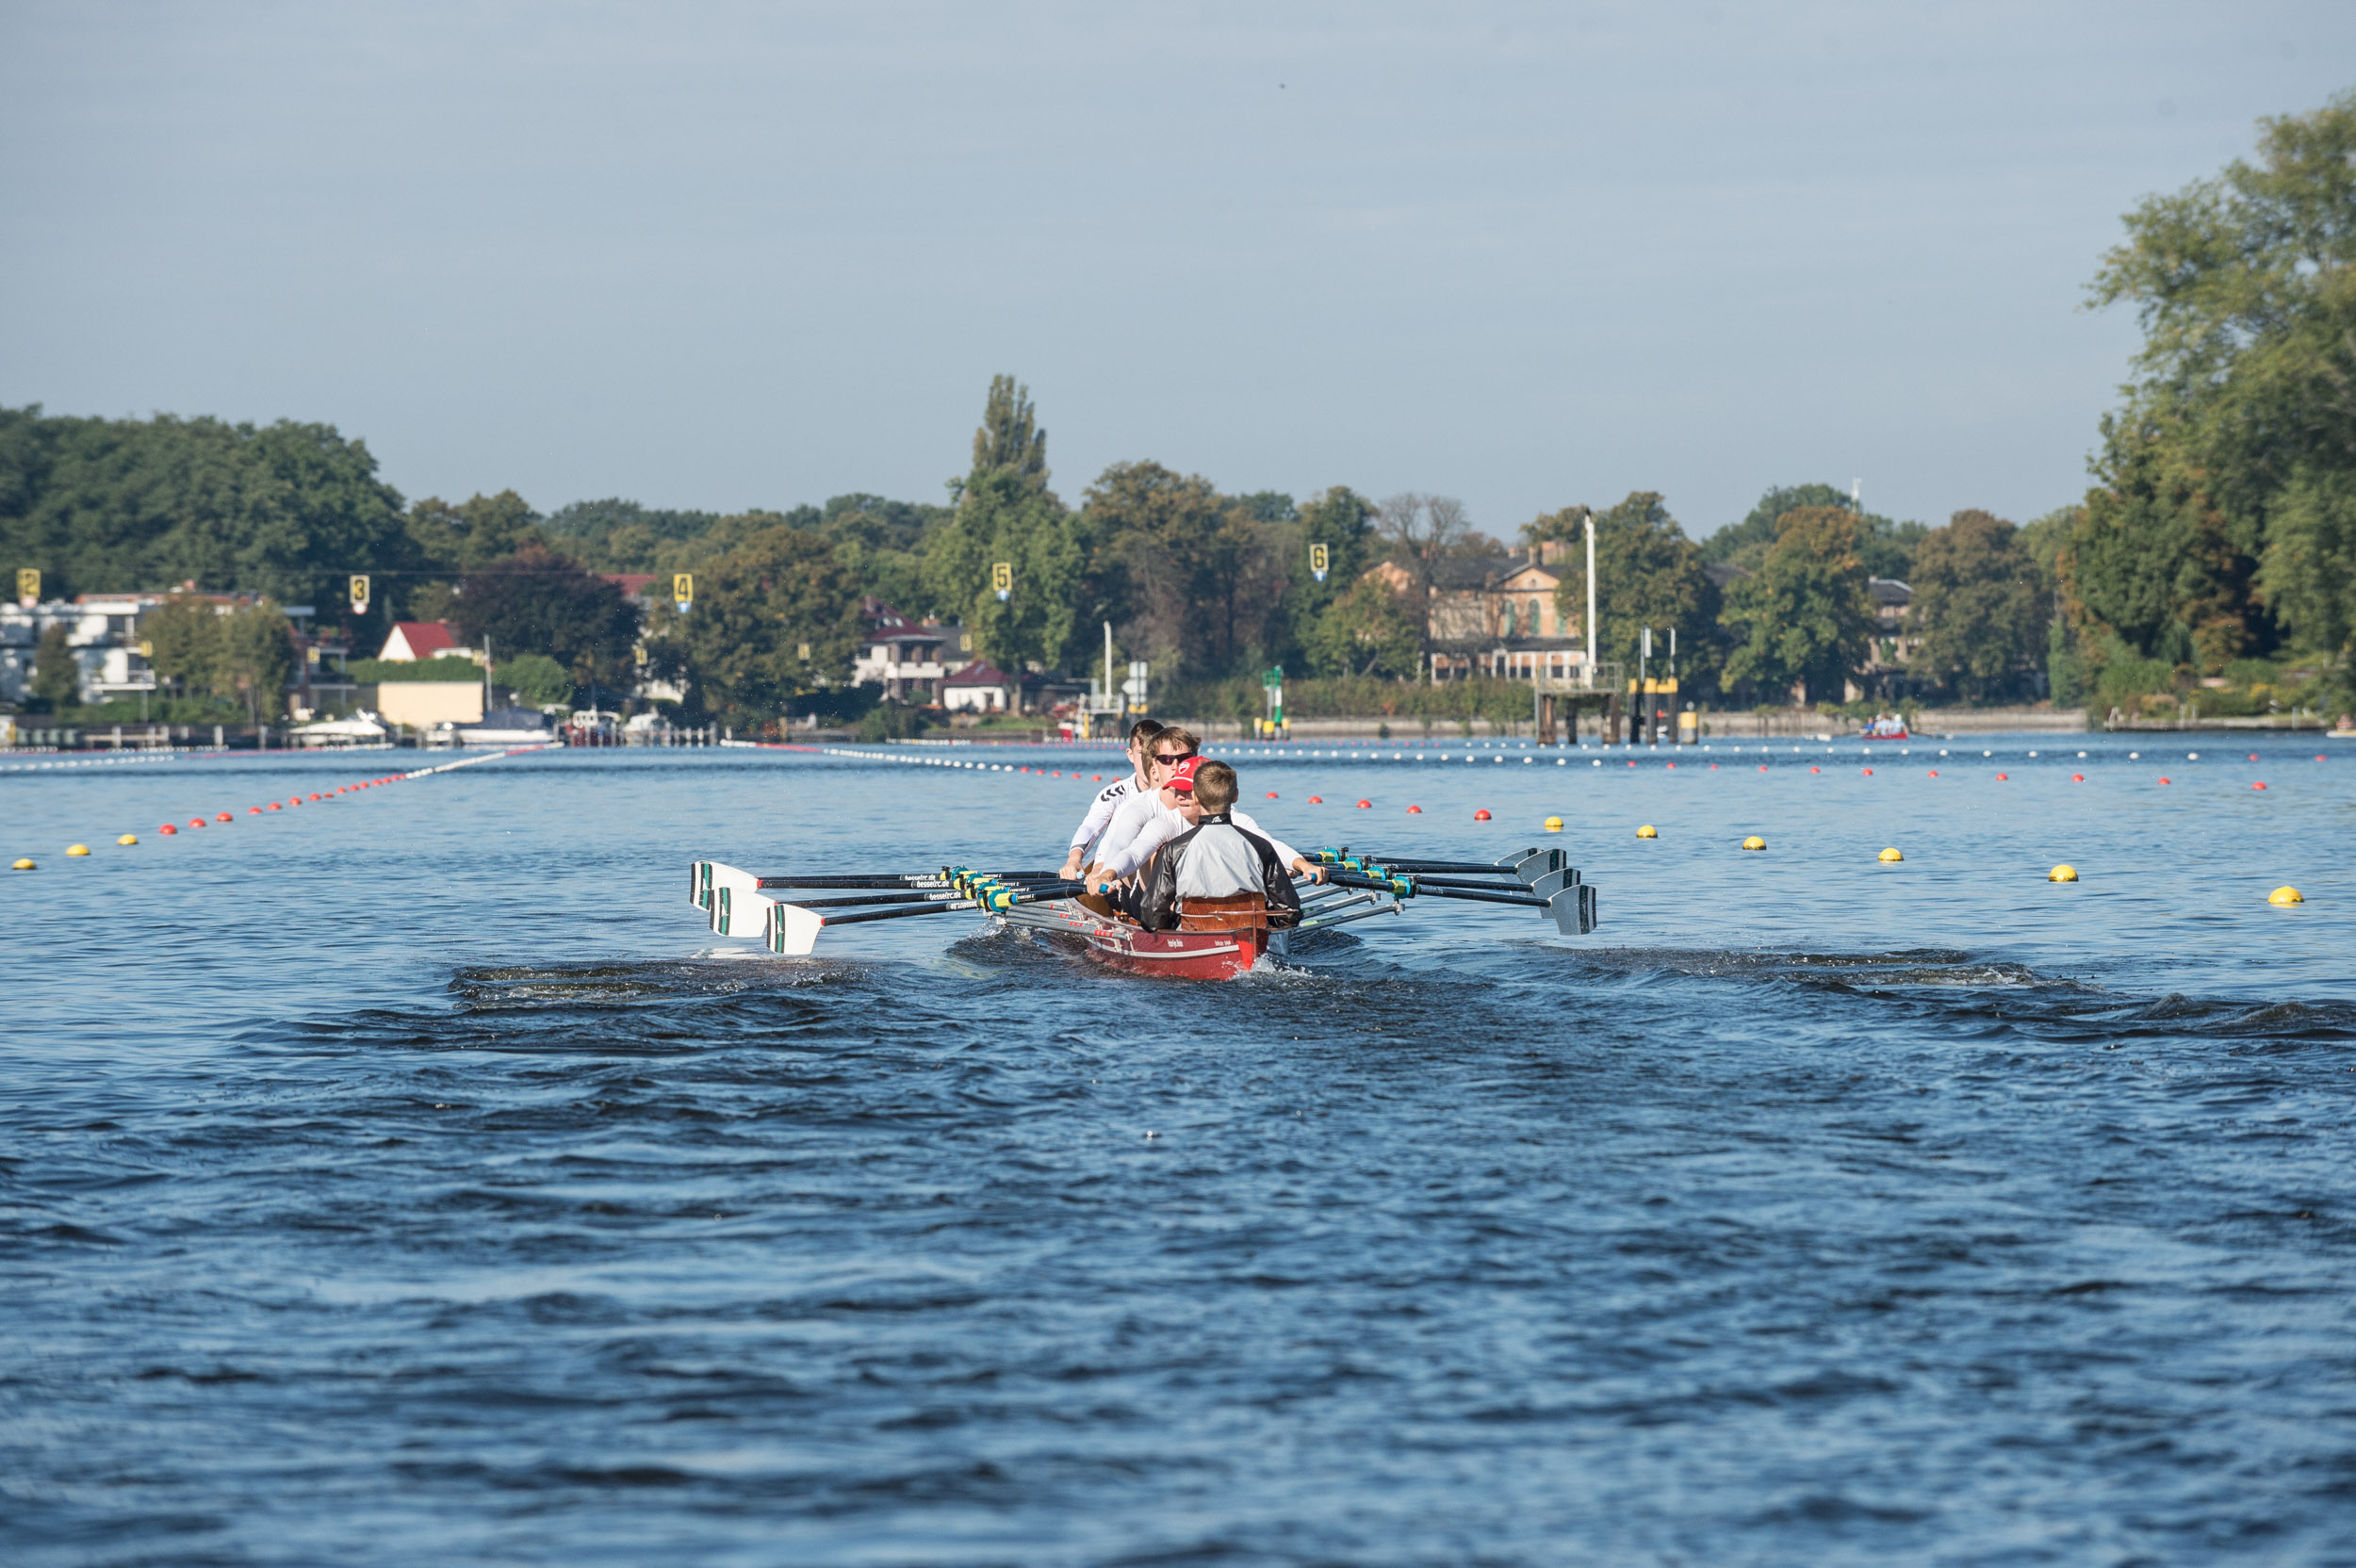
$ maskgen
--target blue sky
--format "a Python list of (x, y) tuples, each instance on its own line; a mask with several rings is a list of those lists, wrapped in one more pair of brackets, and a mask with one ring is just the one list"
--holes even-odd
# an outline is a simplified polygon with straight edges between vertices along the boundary
[(544, 510), (593, 496), (727, 511), (864, 490), (930, 500), (964, 465), (989, 376), (1010, 370), (1032, 387), (1068, 500), (1110, 462), (1152, 458), (1236, 490), (1430, 490), (1464, 498), (1477, 525), (1505, 536), (1540, 511), (1656, 488), (1696, 536), (1739, 517), (1768, 484), (1859, 479), (1873, 509), (1935, 522), (1968, 505), (2023, 519), (2072, 499), (2136, 338), (2131, 316), (2082, 310), (2083, 287), (2137, 199), (2205, 176), (2250, 149), (2257, 116), (2310, 110), (2356, 83), (2356, 7), (2302, 3), (1684, 6), (1105, 5), (12, 4), (0, 12), (0, 401), (69, 413), (321, 419), (365, 440), (408, 496), (515, 488)]

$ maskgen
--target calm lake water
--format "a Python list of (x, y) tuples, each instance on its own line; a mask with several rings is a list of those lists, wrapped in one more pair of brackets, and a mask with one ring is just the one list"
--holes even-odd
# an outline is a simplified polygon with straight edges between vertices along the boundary
[[(898, 747), (890, 760), (770, 751), (561, 754), (513, 758), (254, 818), (247, 807), (442, 759), (410, 754), (181, 761), (0, 773), (0, 851), (41, 863), (0, 885), (0, 1560), (13, 1565), (126, 1563), (2321, 1563), (2356, 1558), (2356, 745), (2311, 739), (2044, 737), (1698, 752), (1335, 745), (1235, 749), (1251, 808), (1293, 841), (1467, 858), (1561, 843), (1600, 890), (1601, 929), (1574, 940), (1523, 911), (1428, 906), (1306, 944), (1297, 961), (1219, 988), (1110, 976), (1055, 945), (955, 915), (831, 933), (810, 960), (717, 943), (684, 900), (691, 857), (762, 871), (1054, 865), (1107, 750)], [(237, 822), (163, 839), (156, 825), (228, 810)]]

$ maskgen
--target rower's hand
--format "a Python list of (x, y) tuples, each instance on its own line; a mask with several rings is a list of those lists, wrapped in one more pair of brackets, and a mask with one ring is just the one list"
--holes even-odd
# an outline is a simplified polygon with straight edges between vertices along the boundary
[(1067, 881), (1079, 879), (1082, 869), (1080, 857), (1075, 853), (1067, 859), (1060, 870), (1060, 877)]
[(1326, 880), (1326, 869), (1323, 865), (1314, 864), (1298, 856), (1292, 863), (1295, 870), (1300, 874), (1305, 875), (1314, 882), (1321, 884)]

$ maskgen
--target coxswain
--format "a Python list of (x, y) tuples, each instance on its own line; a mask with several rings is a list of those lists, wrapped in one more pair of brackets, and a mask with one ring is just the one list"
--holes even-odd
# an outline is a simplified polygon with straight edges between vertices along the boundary
[(1097, 793), (1072, 840), (1060, 874), (1068, 880), (1079, 875), (1088, 845), (1106, 830), (1122, 801), (1153, 792), (1153, 755), (1156, 741), (1168, 727), (1152, 718), (1141, 718), (1132, 727), (1126, 747), (1133, 771), (1131, 776), (1115, 781)]
[(1268, 838), (1238, 824), (1233, 807), (1238, 789), (1235, 769), (1223, 762), (1211, 761), (1183, 769), (1193, 807), (1191, 825), (1156, 847), (1146, 868), (1136, 907), (1137, 921), (1146, 930), (1164, 931), (1178, 928), (1186, 902), (1228, 900), (1250, 896), (1264, 901), (1268, 925), (1281, 929), (1298, 921), (1301, 905), (1277, 848)]

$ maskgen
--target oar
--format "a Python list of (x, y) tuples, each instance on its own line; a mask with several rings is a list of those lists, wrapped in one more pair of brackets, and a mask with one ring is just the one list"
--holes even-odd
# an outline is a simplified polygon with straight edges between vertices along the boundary
[(982, 896), (904, 907), (876, 908), (845, 915), (824, 916), (811, 913), (806, 906), (765, 900), (764, 941), (771, 951), (785, 956), (805, 956), (813, 950), (819, 931), (829, 926), (979, 909), (995, 912), (1033, 903), (1071, 896), (1084, 890), (1082, 883), (1058, 881), (1019, 890), (1008, 888), (989, 889)]
[[(1440, 886), (1408, 875), (1378, 877), (1338, 871), (1330, 879), (1337, 885), (1389, 892), (1398, 897), (1428, 897), (1545, 908), (1549, 912), (1562, 935), (1587, 934), (1595, 928), (1596, 904), (1594, 886), (1578, 882), (1562, 885), (1543, 893), (1535, 889), (1527, 892)], [(1542, 880), (1551, 884), (1552, 875)]]
[(791, 888), (827, 889), (895, 889), (907, 887), (944, 888), (957, 886), (958, 874), (988, 875), (1002, 881), (1023, 881), (1043, 882), (1062, 879), (1059, 871), (966, 873), (964, 868), (950, 868), (940, 871), (912, 874), (847, 874), (771, 875), (755, 877), (755, 885), (761, 889)]
[(965, 896), (965, 890), (944, 888), (931, 890), (879, 892), (831, 898), (798, 898), (788, 901), (802, 908), (843, 908), (946, 902)]

